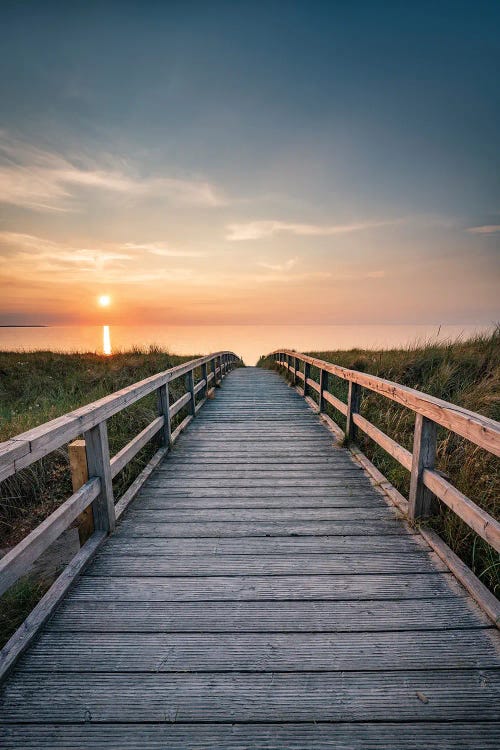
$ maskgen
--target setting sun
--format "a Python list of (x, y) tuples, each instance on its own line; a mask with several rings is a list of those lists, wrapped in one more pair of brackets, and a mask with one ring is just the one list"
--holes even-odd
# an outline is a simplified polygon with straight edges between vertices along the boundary
[(102, 295), (98, 298), (98, 302), (99, 306), (103, 307), (107, 307), (111, 304), (111, 299), (109, 295)]

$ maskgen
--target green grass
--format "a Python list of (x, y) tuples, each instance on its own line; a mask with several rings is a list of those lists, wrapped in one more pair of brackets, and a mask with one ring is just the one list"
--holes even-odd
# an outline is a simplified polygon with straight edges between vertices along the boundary
[[(427, 342), (400, 349), (375, 351), (355, 349), (348, 351), (325, 351), (307, 352), (312, 356), (347, 367), (379, 376), (416, 389), (500, 421), (500, 327), (493, 334), (477, 336), (471, 339), (444, 343)], [(494, 517), (499, 516), (500, 461), (486, 451), (443, 429), (438, 430), (437, 468), (449, 476), (451, 482), (467, 496)], [(450, 510), (440, 503), (438, 513), (428, 522), (496, 595), (500, 592), (500, 556)], [(361, 414), (407, 449), (412, 450), (414, 414), (398, 404), (364, 389), (361, 406)], [(398, 490), (407, 497), (409, 488), (409, 473), (365, 435), (358, 431), (357, 444)], [(347, 383), (330, 375), (330, 391), (343, 400), (347, 401)], [(344, 430), (346, 418), (328, 405), (328, 413)], [(270, 359), (262, 358), (258, 364), (263, 367), (274, 367)], [(311, 367), (311, 377), (319, 381), (319, 373)]]
[[(154, 346), (146, 350), (137, 349), (108, 356), (94, 354), (45, 352), (0, 352), (0, 442), (152, 375), (192, 359), (196, 356), (175, 356)], [(72, 493), (67, 446), (64, 446), (0, 484), (0, 547), (8, 547), (21, 540)], [(52, 582), (29, 577), (21, 580), (0, 599), (0, 646), (11, 636)], [(108, 420), (110, 451), (112, 456), (157, 416), (156, 396), (152, 393)], [(120, 497), (158, 448), (158, 440), (152, 439), (113, 481), (115, 500)], [(185, 393), (184, 379), (180, 378), (170, 385), (171, 403)], [(187, 415), (186, 407), (173, 420), (174, 427)], [(199, 371), (194, 377), (202, 377)]]

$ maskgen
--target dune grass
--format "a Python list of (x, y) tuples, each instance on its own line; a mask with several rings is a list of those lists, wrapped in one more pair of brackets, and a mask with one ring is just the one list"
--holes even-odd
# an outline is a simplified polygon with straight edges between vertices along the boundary
[[(143, 350), (139, 348), (109, 356), (87, 353), (61, 353), (45, 351), (27, 352), (0, 352), (0, 442), (152, 375), (199, 356), (178, 356), (154, 346)], [(72, 493), (67, 446), (64, 446), (0, 484), (0, 548), (8, 548), (21, 540)], [(0, 599), (0, 646), (4, 643), (21, 623), (52, 582), (30, 576), (21, 580)], [(155, 394), (150, 394), (107, 421), (111, 456), (118, 451), (158, 415)], [(113, 481), (116, 501), (137, 476), (158, 447), (158, 440), (152, 439)], [(170, 385), (172, 402), (185, 393), (184, 379), (180, 378)], [(180, 422), (187, 414), (187, 407), (174, 417), (173, 426)]]
[[(500, 421), (500, 327), (492, 333), (454, 342), (421, 342), (405, 348), (376, 351), (356, 349), (348, 351), (324, 351), (306, 352), (312, 356), (346, 367), (376, 375), (416, 389)], [(438, 429), (437, 468), (449, 476), (451, 482), (467, 496), (494, 517), (499, 517), (500, 461), (486, 451), (443, 429)], [(427, 521), (491, 590), (498, 596), (500, 592), (500, 556), (441, 502), (437, 514)], [(414, 414), (398, 404), (364, 389), (361, 404), (361, 414), (411, 452), (413, 442)], [(407, 497), (409, 488), (409, 473), (359, 430), (356, 443), (397, 489)], [(330, 375), (330, 391), (343, 401), (347, 401), (347, 383)], [(345, 417), (328, 405), (328, 413), (344, 430)], [(259, 366), (275, 367), (271, 359), (262, 357)], [(319, 381), (318, 372), (312, 368), (311, 377)]]

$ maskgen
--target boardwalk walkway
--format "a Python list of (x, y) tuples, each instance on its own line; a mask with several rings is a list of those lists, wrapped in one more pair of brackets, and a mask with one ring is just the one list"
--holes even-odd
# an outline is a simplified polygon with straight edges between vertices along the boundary
[(497, 633), (419, 536), (412, 533), (344, 450), (334, 446), (333, 438), (305, 402), (274, 373), (247, 367), (230, 373), (214, 401), (209, 402), (141, 492), (118, 527), (2, 688), (0, 744), (3, 748), (93, 748), (202, 750), (257, 749), (305, 750), (369, 748), (498, 748), (499, 740), (500, 683)]

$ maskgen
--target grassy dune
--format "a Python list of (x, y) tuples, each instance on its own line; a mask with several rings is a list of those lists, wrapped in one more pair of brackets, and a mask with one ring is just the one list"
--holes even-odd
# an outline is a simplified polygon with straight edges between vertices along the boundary
[[(360, 350), (307, 352), (312, 356), (350, 368), (373, 374), (411, 387), (500, 421), (500, 327), (491, 335), (478, 336), (468, 340), (446, 343), (419, 343), (407, 348), (378, 351)], [(499, 514), (500, 480), (500, 461), (492, 455), (441, 428), (438, 433), (437, 468), (446, 473), (453, 484), (481, 507), (497, 518)], [(451, 511), (441, 504), (438, 515), (428, 521), (450, 546), (471, 568), (488, 587), (498, 595), (500, 591), (500, 563), (498, 555)], [(412, 412), (385, 398), (364, 390), (360, 413), (407, 449), (412, 450), (414, 416)], [(409, 473), (359, 430), (357, 441), (360, 447), (391, 482), (407, 497), (409, 488)], [(330, 391), (346, 402), (347, 383), (330, 376)], [(346, 423), (343, 415), (328, 406), (328, 413), (343, 429)], [(274, 367), (270, 360), (262, 358), (259, 366)], [(318, 381), (318, 373), (313, 371), (312, 376)]]
[[(173, 355), (154, 346), (145, 350), (136, 349), (107, 357), (95, 354), (70, 354), (51, 352), (0, 352), (0, 442), (109, 394), (119, 389), (193, 358)], [(0, 484), (0, 549), (16, 544), (71, 494), (71, 485), (67, 446), (60, 449)], [(50, 585), (52, 581), (24, 578), (0, 599), (0, 646), (8, 639)], [(110, 451), (113, 455), (158, 415), (156, 399), (153, 393), (108, 420)], [(141, 471), (159, 445), (153, 439), (114, 480), (115, 499), (119, 497)], [(185, 392), (183, 378), (171, 384), (171, 397), (174, 401)], [(173, 421), (174, 426), (186, 416), (188, 409), (183, 409)]]

